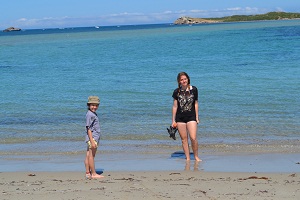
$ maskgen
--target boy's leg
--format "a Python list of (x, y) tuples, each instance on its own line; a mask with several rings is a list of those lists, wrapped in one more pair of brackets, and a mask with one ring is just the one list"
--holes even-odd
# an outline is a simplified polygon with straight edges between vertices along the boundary
[(88, 159), (89, 167), (91, 174), (91, 178), (101, 178), (105, 176), (102, 176), (96, 173), (95, 166), (95, 164), (94, 159), (96, 154), (97, 148), (91, 148), (93, 149), (89, 149)]
[(86, 156), (84, 162), (86, 170), (86, 174), (90, 174), (89, 159), (89, 149), (87, 149), (86, 154)]
[(89, 162), (89, 149), (87, 149), (86, 152), (86, 154), (84, 162), (85, 170), (85, 174), (86, 178), (90, 178), (91, 174), (91, 172)]
[(96, 173), (95, 170), (95, 165), (94, 161), (95, 153), (97, 149), (89, 149), (88, 156), (88, 161), (89, 169), (91, 173), (91, 174), (95, 174)]

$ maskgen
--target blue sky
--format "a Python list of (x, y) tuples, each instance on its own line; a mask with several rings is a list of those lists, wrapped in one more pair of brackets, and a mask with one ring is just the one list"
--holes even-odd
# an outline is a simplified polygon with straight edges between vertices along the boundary
[(300, 12), (300, 0), (1, 0), (0, 29), (4, 29), (12, 26), (24, 29), (45, 28), (80, 27), (93, 26), (126, 25), (135, 24), (145, 24), (168, 23), (172, 23), (178, 18), (182, 16), (198, 17), (202, 18), (209, 17), (220, 17), (239, 14), (245, 15), (260, 14), (272, 11)]

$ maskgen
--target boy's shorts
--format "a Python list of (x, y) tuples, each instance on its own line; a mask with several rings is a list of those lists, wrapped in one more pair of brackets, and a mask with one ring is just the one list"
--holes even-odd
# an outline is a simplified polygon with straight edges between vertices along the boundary
[[(92, 148), (91, 143), (89, 140), (87, 143), (89, 149), (91, 149)], [(96, 148), (98, 148), (98, 144), (96, 140), (93, 138), (94, 141), (96, 145)]]

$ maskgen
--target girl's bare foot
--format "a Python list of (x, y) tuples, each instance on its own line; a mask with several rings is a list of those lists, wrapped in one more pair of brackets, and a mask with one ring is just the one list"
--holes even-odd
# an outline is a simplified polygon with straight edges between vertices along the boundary
[(195, 159), (197, 162), (201, 162), (202, 161), (199, 157), (195, 157)]

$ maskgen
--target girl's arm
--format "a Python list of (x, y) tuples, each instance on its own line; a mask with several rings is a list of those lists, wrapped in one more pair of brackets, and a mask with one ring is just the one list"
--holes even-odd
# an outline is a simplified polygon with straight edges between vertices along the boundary
[(196, 121), (198, 123), (200, 123), (199, 114), (198, 116), (199, 106), (198, 101), (195, 101), (195, 107)]
[(175, 98), (173, 102), (172, 113), (172, 127), (177, 127), (177, 124), (175, 118), (176, 118), (176, 114), (178, 106), (178, 103), (176, 99)]

